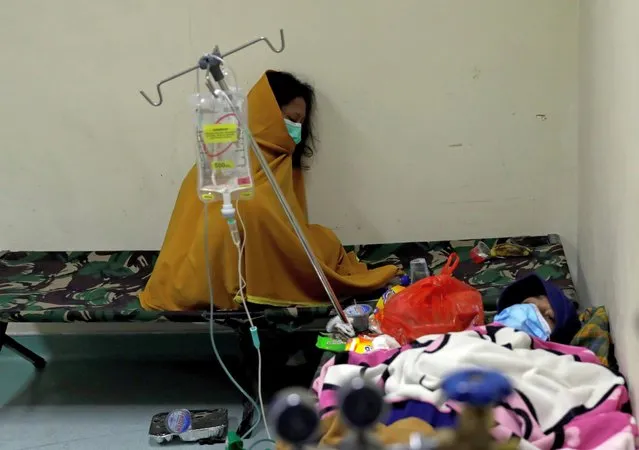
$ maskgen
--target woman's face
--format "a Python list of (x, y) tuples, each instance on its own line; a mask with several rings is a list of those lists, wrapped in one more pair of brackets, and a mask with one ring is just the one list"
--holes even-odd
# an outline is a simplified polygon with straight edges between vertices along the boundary
[(303, 124), (306, 117), (306, 103), (304, 99), (300, 97), (297, 97), (287, 104), (281, 108), (282, 114), (284, 118), (296, 123)]
[(550, 326), (551, 330), (554, 330), (556, 324), (555, 319), (554, 312), (547, 297), (543, 295), (542, 296), (530, 297), (524, 300), (523, 303), (527, 303), (536, 305), (539, 310)]

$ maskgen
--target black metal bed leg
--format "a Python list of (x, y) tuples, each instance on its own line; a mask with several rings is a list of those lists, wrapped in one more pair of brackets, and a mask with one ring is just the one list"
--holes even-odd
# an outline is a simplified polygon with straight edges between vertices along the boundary
[[(256, 414), (260, 414), (259, 410), (256, 410), (252, 403), (245, 398), (242, 401), (242, 405), (243, 411), (242, 418), (236, 432), (239, 436), (243, 436), (250, 430), (254, 423)], [(245, 436), (246, 439), (251, 438), (256, 431), (252, 429), (251, 433)], [(252, 395), (251, 391), (247, 392)]]
[(4, 322), (0, 321), (0, 352), (3, 347), (9, 348), (23, 358), (31, 362), (37, 370), (45, 369), (46, 364), (46, 360), (21, 344), (11, 337), (7, 335), (8, 322)]

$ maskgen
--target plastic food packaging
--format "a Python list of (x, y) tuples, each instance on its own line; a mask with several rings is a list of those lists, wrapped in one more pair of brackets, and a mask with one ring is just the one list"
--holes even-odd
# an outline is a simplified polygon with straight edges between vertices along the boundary
[(411, 283), (415, 283), (429, 276), (430, 274), (425, 258), (417, 258), (410, 261), (410, 279)]
[(500, 257), (502, 258), (507, 257), (525, 257), (530, 255), (534, 251), (530, 248), (516, 243), (509, 239), (508, 241), (500, 243), (495, 244), (491, 250), (491, 256)]
[(373, 338), (365, 335), (361, 335), (356, 337), (349, 340), (346, 345), (346, 350), (353, 352), (363, 354), (373, 351)]
[(388, 350), (398, 348), (401, 346), (392, 336), (386, 335), (379, 335), (374, 338), (372, 342), (373, 350)]
[(320, 334), (317, 339), (316, 343), (316, 347), (322, 350), (334, 352), (341, 352), (346, 351), (346, 342), (340, 339), (324, 334)]
[(159, 444), (165, 443), (174, 440), (180, 440), (184, 442), (198, 442), (202, 444), (208, 444), (223, 443), (227, 437), (228, 425), (228, 410), (220, 408), (211, 410), (197, 410), (179, 409), (154, 415), (149, 428), (149, 438)]
[(382, 332), (393, 337), (402, 345), (428, 334), (437, 334), (464, 330), (472, 326), (484, 325), (484, 312), (481, 294), (471, 286), (453, 277), (453, 272), (459, 263), (459, 257), (453, 252), (439, 274), (427, 277), (391, 297), (384, 305), (383, 313), (379, 319)]
[(377, 302), (374, 312), (375, 316), (378, 322), (383, 314), (384, 307), (387, 301), (396, 294), (404, 290), (405, 287), (398, 285), (389, 288), (380, 298)]

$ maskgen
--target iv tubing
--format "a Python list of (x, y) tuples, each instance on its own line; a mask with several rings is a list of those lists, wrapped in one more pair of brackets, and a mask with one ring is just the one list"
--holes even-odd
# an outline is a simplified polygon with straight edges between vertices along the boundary
[(222, 95), (238, 118), (240, 125), (249, 138), (253, 152), (257, 159), (283, 209), (311, 264), (334, 308), (344, 323), (350, 324), (348, 319), (320, 264), (304, 234), (299, 223), (290, 208), (283, 194), (279, 185), (258, 145), (249, 129), (240, 119), (241, 116), (227, 94), (228, 87), (225, 88), (226, 84), (223, 81), (219, 83), (222, 89), (216, 89), (212, 94), (216, 96)]
[[(246, 282), (242, 275), (242, 271), (241, 269), (243, 260), (244, 250), (246, 243), (247, 238), (246, 231), (242, 240), (238, 258), (238, 274), (240, 283), (238, 292), (235, 297), (239, 294), (242, 300), (243, 305), (251, 327), (255, 326), (254, 325), (253, 320), (244, 297), (243, 290), (246, 286)], [(236, 203), (236, 210), (238, 219), (241, 225), (243, 230), (246, 230), (244, 223), (239, 210), (239, 199)]]
[[(221, 212), (228, 224), (233, 242), (238, 252), (238, 274), (239, 290), (250, 325), (250, 332), (253, 345), (257, 351), (258, 359), (258, 386), (259, 406), (255, 401), (235, 380), (223, 362), (216, 345), (214, 337), (214, 301), (213, 288), (208, 241), (208, 203), (204, 207), (204, 235), (205, 257), (210, 306), (210, 337), (213, 349), (218, 361), (223, 368), (229, 378), (240, 392), (247, 398), (255, 410), (259, 409), (260, 413), (255, 422), (242, 438), (248, 437), (259, 424), (262, 418), (268, 438), (272, 441), (266, 418), (262, 392), (262, 375), (261, 371), (262, 361), (258, 331), (254, 325), (244, 297), (243, 291), (245, 284), (242, 274), (241, 265), (245, 242), (241, 240), (240, 235), (235, 218), (236, 210), (232, 203), (231, 192), (227, 190), (222, 193), (223, 201)], [(199, 71), (196, 78), (197, 88), (199, 92)], [(224, 96), (228, 103), (234, 107), (228, 96)], [(211, 71), (207, 70), (206, 80), (210, 83), (208, 76)], [(216, 56), (219, 61), (223, 63), (222, 59)], [(234, 113), (237, 117), (237, 111), (233, 108)], [(242, 223), (241, 216), (237, 215)]]
[(264, 403), (262, 389), (262, 357), (257, 327), (254, 324), (248, 308), (248, 303), (245, 298), (244, 291), (246, 284), (242, 274), (242, 265), (243, 255), (247, 237), (244, 225), (239, 209), (239, 199), (236, 204), (236, 213), (244, 231), (244, 238), (241, 242), (241, 245), (235, 244), (238, 251), (238, 272), (239, 292), (241, 299), (243, 305), (250, 324), (250, 331), (254, 346), (256, 348), (258, 359), (258, 371), (257, 375), (258, 379), (258, 395), (260, 410), (265, 429), (268, 439), (272, 441), (272, 439), (268, 425)]
[[(214, 307), (212, 273), (212, 269), (210, 263), (210, 254), (208, 242), (208, 204), (204, 204), (204, 240), (205, 262), (207, 274), (207, 280), (209, 295), (210, 306), (209, 329), (210, 339), (214, 353), (220, 365), (229, 379), (240, 392), (251, 404), (256, 410), (260, 408), (255, 401), (241, 386), (232, 375), (223, 361), (216, 344), (214, 334)], [(246, 433), (242, 438), (248, 437), (260, 423), (261, 418), (259, 414), (257, 419), (250, 429)]]

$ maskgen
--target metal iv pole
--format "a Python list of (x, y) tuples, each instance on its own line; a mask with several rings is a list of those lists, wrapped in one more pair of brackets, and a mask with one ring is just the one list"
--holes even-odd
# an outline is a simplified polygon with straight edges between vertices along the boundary
[[(305, 252), (333, 307), (344, 323), (349, 324), (348, 319), (320, 264), (303, 232), (301, 227), (284, 196), (278, 183), (258, 145), (251, 133), (247, 133), (254, 153), (267, 178)], [(159, 99), (156, 103), (144, 92), (139, 92), (152, 106), (159, 107), (163, 102), (161, 86), (166, 83), (198, 69), (210, 71), (214, 79), (225, 93), (231, 95), (231, 91), (225, 81), (220, 66), (220, 59), (242, 50), (263, 40), (273, 52), (280, 53), (285, 49), (284, 30), (280, 29), (281, 46), (279, 50), (274, 47), (267, 37), (260, 37), (231, 50), (222, 55), (216, 47), (212, 53), (204, 55), (195, 66), (186, 69), (160, 81), (156, 86)], [(209, 80), (206, 84), (211, 93), (215, 96), (214, 87)], [(234, 113), (239, 117), (238, 111), (234, 109)]]

